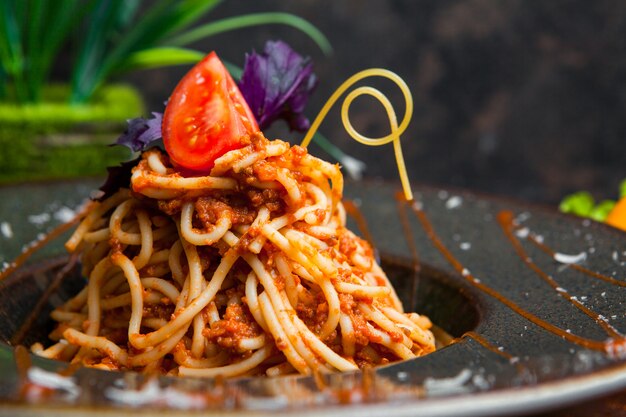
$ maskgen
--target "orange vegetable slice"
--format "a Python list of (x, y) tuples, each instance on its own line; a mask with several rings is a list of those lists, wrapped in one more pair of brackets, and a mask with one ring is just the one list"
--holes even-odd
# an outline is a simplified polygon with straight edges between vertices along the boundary
[(612, 226), (622, 230), (626, 231), (626, 197), (622, 197), (608, 215), (606, 219), (606, 223)]

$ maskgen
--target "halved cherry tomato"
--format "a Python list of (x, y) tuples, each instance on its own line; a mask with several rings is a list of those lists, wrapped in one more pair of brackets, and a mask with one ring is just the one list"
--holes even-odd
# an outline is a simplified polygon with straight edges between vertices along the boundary
[(211, 52), (181, 79), (171, 96), (165, 110), (162, 127), (162, 134), (165, 148), (174, 164), (192, 171), (208, 172), (213, 167), (215, 160), (227, 152), (245, 146), (249, 141), (249, 136), (259, 130), (256, 120), (250, 109), (234, 81), (216, 54)]

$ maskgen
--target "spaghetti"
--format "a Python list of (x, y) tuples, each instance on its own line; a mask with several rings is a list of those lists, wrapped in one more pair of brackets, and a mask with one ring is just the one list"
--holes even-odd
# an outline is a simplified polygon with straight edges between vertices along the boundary
[(50, 336), (58, 342), (46, 349), (37, 344), (32, 349), (40, 355), (107, 369), (129, 369), (195, 376), (278, 375), (291, 372), (344, 371), (419, 356), (435, 349), (428, 319), (415, 313), (406, 313), (383, 271), (374, 261), (371, 246), (345, 228), (345, 212), (340, 201), (344, 181), (338, 167), (309, 155), (306, 149), (277, 140), (269, 141), (259, 132), (246, 147), (228, 152), (217, 160), (210, 176), (182, 177), (170, 163), (167, 155), (158, 149), (147, 150), (132, 173), (131, 186), (94, 205), (68, 241), (65, 248), (82, 256), (82, 272), (89, 280), (84, 289), (51, 314), (59, 324)]
[[(250, 110), (215, 53), (211, 53), (183, 78), (170, 98), (163, 120), (163, 141), (168, 153), (155, 148), (145, 151), (132, 172), (129, 188), (123, 188), (99, 203), (92, 204), (66, 245), (68, 252), (82, 256), (82, 274), (89, 279), (85, 288), (50, 315), (59, 324), (49, 337), (57, 342), (50, 347), (34, 344), (32, 350), (40, 355), (105, 369), (126, 369), (186, 376), (226, 376), (346, 371), (423, 355), (436, 349), (429, 319), (416, 313), (404, 313), (399, 298), (373, 256), (371, 246), (346, 228), (346, 213), (342, 204), (343, 180), (339, 167), (309, 155), (305, 147), (331, 106), (354, 83), (368, 76), (383, 76), (395, 82), (405, 94), (406, 114), (399, 125), (389, 100), (377, 90), (364, 86), (347, 95), (341, 112), (348, 133), (359, 142), (377, 146), (393, 141), (406, 199), (412, 198), (400, 147), (400, 135), (407, 127), (413, 107), (408, 87), (396, 74), (380, 69), (367, 70), (353, 76), (333, 94), (313, 124), (301, 147), (278, 140), (269, 141), (257, 128)], [(358, 133), (349, 121), (349, 104), (361, 94), (372, 95), (382, 103), (390, 120), (391, 134), (374, 140)], [(194, 176), (187, 176), (180, 167), (196, 170)]]

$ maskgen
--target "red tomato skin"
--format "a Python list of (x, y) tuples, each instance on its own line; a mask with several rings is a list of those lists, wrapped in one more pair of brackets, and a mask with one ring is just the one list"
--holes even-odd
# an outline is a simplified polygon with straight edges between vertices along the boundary
[(249, 143), (251, 135), (259, 131), (256, 120), (236, 84), (220, 60), (215, 52), (211, 52), (182, 78), (174, 90), (166, 107), (163, 119), (162, 130), (164, 144), (172, 162), (184, 170), (205, 173), (210, 171), (216, 159), (231, 150), (240, 148)]

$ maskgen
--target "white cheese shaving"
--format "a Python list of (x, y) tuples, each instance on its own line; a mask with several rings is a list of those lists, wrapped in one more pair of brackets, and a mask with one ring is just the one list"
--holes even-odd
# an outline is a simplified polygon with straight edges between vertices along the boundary
[(44, 370), (38, 367), (32, 367), (28, 369), (27, 375), (29, 380), (36, 385), (47, 388), (66, 392), (70, 397), (75, 398), (80, 394), (80, 387), (77, 386), (73, 378), (61, 375), (57, 373)]
[(0, 231), (5, 238), (9, 239), (13, 237), (13, 231), (10, 223), (9, 223), (5, 221), (1, 223), (0, 224)]
[(513, 223), (516, 224), (520, 224), (530, 219), (531, 215), (529, 212), (522, 212), (514, 219)]
[(472, 376), (472, 372), (468, 369), (463, 369), (459, 374), (453, 377), (449, 378), (436, 379), (432, 378), (426, 378), (423, 385), (429, 395), (446, 395), (458, 393), (464, 393), (470, 391), (470, 387), (465, 386)]
[(399, 371), (396, 376), (399, 381), (407, 381), (409, 378), (409, 376), (407, 372), (403, 371)]
[(38, 225), (42, 225), (50, 221), (51, 217), (52, 216), (48, 213), (43, 213), (39, 214), (29, 215), (27, 219), (31, 224)]
[(582, 252), (578, 254), (572, 255), (565, 254), (556, 252), (553, 257), (557, 262), (565, 264), (577, 264), (582, 262), (586, 260), (587, 256), (586, 252)]
[(74, 219), (75, 215), (76, 215), (75, 211), (65, 205), (58, 210), (54, 213), (53, 217), (57, 220), (63, 223), (65, 223), (69, 222)]
[(523, 239), (527, 238), (528, 237), (530, 232), (528, 228), (526, 227), (516, 230), (515, 234), (518, 238)]
[(115, 402), (129, 406), (138, 407), (145, 405), (163, 404), (171, 408), (187, 410), (194, 409), (201, 409), (207, 406), (206, 398), (201, 395), (196, 395), (178, 390), (172, 387), (161, 388), (157, 380), (153, 379), (144, 384), (139, 390), (120, 389), (111, 387), (105, 390), (105, 396)]
[(461, 206), (463, 201), (461, 197), (457, 196), (452, 196), (446, 201), (445, 206), (449, 210), (457, 208)]

